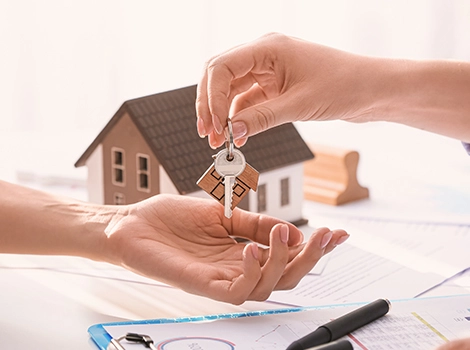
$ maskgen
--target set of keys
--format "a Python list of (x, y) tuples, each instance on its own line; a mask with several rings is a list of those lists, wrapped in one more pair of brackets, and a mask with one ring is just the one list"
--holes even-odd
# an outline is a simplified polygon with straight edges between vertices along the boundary
[(258, 172), (247, 163), (243, 154), (240, 150), (234, 148), (231, 120), (229, 120), (225, 133), (226, 140), (225, 145), (226, 147), (213, 156), (213, 163), (196, 183), (210, 195), (224, 205), (224, 213), (227, 218), (231, 218), (233, 209), (249, 191), (251, 189), (256, 191), (259, 177)]

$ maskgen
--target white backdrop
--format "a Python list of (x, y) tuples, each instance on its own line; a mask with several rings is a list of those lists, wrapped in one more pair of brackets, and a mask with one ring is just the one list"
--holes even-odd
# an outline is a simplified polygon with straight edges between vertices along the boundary
[[(205, 0), (138, 1), (96, 0), (67, 1), (61, 0), (0, 0), (0, 107), (0, 178), (17, 182), (19, 174), (66, 177), (81, 180), (86, 177), (86, 169), (74, 169), (73, 164), (119, 107), (126, 100), (198, 82), (204, 61), (214, 54), (272, 31), (277, 31), (338, 48), (364, 54), (411, 58), (452, 58), (470, 60), (470, 0), (402, 0), (394, 1), (360, 0), (353, 1), (249, 0), (227, 1)], [(355, 125), (335, 122), (297, 125), (304, 137), (313, 141), (368, 150), (366, 162), (382, 158), (389, 151), (393, 154), (395, 146), (388, 148), (384, 142), (397, 143), (396, 132), (400, 135), (400, 147), (406, 149), (429, 143), (440, 149), (446, 147), (463, 159), (464, 153), (457, 142), (433, 135), (403, 129), (399, 126)], [(425, 146), (416, 156), (426, 161)], [(429, 156), (428, 167), (432, 168), (436, 158)]]

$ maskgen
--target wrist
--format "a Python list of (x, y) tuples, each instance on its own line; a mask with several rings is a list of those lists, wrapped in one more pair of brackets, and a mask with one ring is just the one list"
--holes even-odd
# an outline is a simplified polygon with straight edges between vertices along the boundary
[(401, 90), (394, 86), (399, 84), (398, 78), (399, 74), (395, 72), (392, 60), (363, 56), (351, 55), (349, 61), (343, 74), (347, 76), (346, 80), (347, 89), (343, 96), (345, 100), (343, 104), (345, 109), (344, 115), (339, 119), (348, 121), (361, 123), (375, 121), (392, 121), (394, 116), (391, 112), (390, 105), (396, 106), (392, 102), (400, 97), (395, 92)]
[(354, 122), (364, 122), (373, 121), (383, 108), (387, 106), (387, 101), (383, 98), (387, 96), (388, 82), (383, 79), (383, 72), (387, 70), (385, 60), (355, 54), (322, 46), (311, 44), (311, 51), (310, 62), (314, 62), (309, 79), (311, 85), (309, 90), (313, 92), (311, 98), (315, 101), (321, 101), (325, 105), (319, 107), (314, 103), (315, 110), (311, 117), (312, 120), (344, 120)]
[(373, 106), (373, 112), (369, 116), (369, 121), (385, 121), (406, 124), (409, 120), (411, 112), (415, 110), (426, 108), (424, 101), (420, 101), (423, 97), (420, 91), (424, 82), (421, 79), (421, 73), (418, 73), (419, 62), (411, 60), (376, 58), (371, 60), (367, 74), (369, 76), (371, 99)]
[(120, 220), (126, 213), (126, 206), (115, 206), (99, 205), (88, 203), (75, 203), (66, 205), (66, 210), (70, 212), (71, 219), (69, 224), (65, 224), (68, 235), (65, 240), (71, 243), (69, 247), (62, 247), (68, 251), (66, 255), (74, 255), (83, 257), (98, 261), (103, 261), (115, 264), (119, 264), (116, 250), (112, 246), (110, 237), (113, 231), (114, 227), (118, 225)]

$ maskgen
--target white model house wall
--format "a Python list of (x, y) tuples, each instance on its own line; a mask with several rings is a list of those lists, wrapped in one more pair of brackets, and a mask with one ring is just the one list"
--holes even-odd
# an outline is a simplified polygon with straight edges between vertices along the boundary
[(86, 162), (87, 169), (88, 173), (87, 179), (88, 199), (89, 202), (99, 204), (104, 204), (104, 185), (103, 162), (103, 147), (100, 143), (93, 152), (88, 158)]
[[(258, 202), (260, 191), (260, 186), (266, 185), (266, 205), (265, 210), (259, 212), (288, 221), (293, 222), (302, 218), (303, 186), (303, 163), (299, 163), (271, 171), (264, 172), (260, 175), (258, 187), (258, 192), (249, 192), (250, 200), (250, 206), (249, 211), (258, 212)], [(281, 183), (283, 179), (287, 179), (289, 199), (287, 205), (281, 205)]]

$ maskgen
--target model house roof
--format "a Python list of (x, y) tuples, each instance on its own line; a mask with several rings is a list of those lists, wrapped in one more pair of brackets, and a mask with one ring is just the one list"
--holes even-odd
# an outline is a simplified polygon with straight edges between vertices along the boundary
[[(212, 156), (219, 151), (211, 149), (206, 139), (201, 139), (197, 133), (195, 104), (196, 92), (196, 84), (187, 87), (126, 101), (75, 164), (76, 167), (83, 166), (88, 158), (110, 130), (124, 114), (128, 114), (180, 193), (185, 194), (200, 190), (196, 183), (199, 178), (212, 163)], [(305, 161), (314, 157), (312, 153), (297, 131), (293, 124), (289, 123), (274, 128), (249, 138), (247, 142), (241, 149), (245, 156), (247, 162), (260, 173)]]

